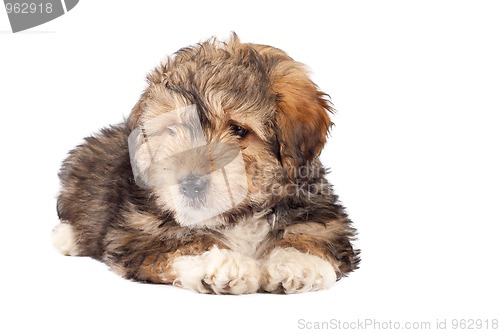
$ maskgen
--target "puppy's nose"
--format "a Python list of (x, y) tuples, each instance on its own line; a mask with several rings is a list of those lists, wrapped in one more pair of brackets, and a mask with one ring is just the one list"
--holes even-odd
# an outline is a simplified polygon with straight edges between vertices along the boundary
[(180, 186), (180, 191), (186, 196), (190, 198), (196, 198), (202, 196), (206, 192), (207, 186), (207, 181), (201, 177), (195, 176), (189, 176), (182, 179), (179, 184)]

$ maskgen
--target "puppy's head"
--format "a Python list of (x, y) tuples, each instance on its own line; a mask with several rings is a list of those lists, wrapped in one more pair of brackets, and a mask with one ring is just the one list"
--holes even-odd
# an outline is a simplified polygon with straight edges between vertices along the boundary
[(230, 222), (240, 215), (269, 209), (276, 196), (293, 195), (282, 190), (287, 184), (301, 181), (298, 170), (315, 162), (322, 149), (331, 123), (327, 113), (331, 108), (324, 95), (309, 78), (304, 66), (296, 62), (280, 50), (269, 46), (241, 43), (235, 35), (228, 41), (223, 43), (213, 39), (192, 47), (181, 49), (149, 74), (147, 88), (134, 108), (128, 120), (128, 125), (132, 131), (128, 143), (137, 184), (154, 190), (161, 207), (174, 212), (177, 221), (184, 226), (213, 226)]

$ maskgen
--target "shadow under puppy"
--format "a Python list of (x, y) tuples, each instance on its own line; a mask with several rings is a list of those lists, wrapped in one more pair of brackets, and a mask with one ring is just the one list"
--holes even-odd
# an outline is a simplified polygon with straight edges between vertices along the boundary
[(235, 34), (226, 43), (214, 39), (180, 50), (147, 75), (148, 85), (126, 122), (103, 130), (70, 152), (59, 173), (62, 188), (56, 205), (61, 224), (54, 229), (53, 242), (64, 255), (89, 256), (104, 262), (114, 271), (126, 278), (144, 282), (172, 284), (203, 293), (240, 294), (261, 291), (277, 293), (298, 293), (326, 288), (358, 267), (360, 253), (351, 246), (356, 232), (325, 177), (325, 170), (318, 159), (331, 124), (328, 113), (332, 109), (325, 96), (309, 78), (306, 69), (279, 49), (263, 45), (241, 43)]

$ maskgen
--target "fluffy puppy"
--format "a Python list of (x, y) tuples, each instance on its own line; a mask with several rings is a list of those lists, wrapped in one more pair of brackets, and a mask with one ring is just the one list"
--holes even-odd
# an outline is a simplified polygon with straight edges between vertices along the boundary
[(226, 43), (214, 39), (180, 50), (151, 72), (147, 77), (148, 85), (125, 123), (102, 130), (99, 134), (86, 138), (84, 143), (70, 152), (59, 173), (62, 187), (56, 206), (60, 221), (53, 234), (54, 245), (65, 255), (88, 256), (104, 262), (114, 271), (126, 278), (138, 281), (176, 285), (202, 293), (241, 294), (260, 291), (276, 293), (298, 293), (326, 288), (358, 267), (360, 253), (351, 246), (356, 231), (325, 177), (325, 170), (318, 158), (325, 142), (331, 123), (328, 113), (332, 109), (326, 97), (309, 78), (305, 68), (282, 51), (270, 46), (241, 43), (235, 34)]

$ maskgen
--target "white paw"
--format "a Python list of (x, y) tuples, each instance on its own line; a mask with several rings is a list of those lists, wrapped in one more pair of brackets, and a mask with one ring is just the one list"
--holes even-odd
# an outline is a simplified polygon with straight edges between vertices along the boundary
[(267, 259), (263, 263), (262, 269), (263, 275), (263, 289), (270, 292), (298, 293), (303, 292), (314, 291), (327, 288), (336, 282), (336, 274), (332, 265), (325, 260), (317, 256), (303, 253), (293, 248), (277, 248), (272, 251)]
[(72, 226), (70, 224), (62, 222), (56, 226), (53, 230), (52, 235), (52, 242), (54, 246), (58, 251), (64, 255), (70, 256), (74, 256), (78, 255), (78, 253), (76, 241)]
[(260, 268), (257, 261), (233, 251), (224, 249), (218, 249), (215, 245), (212, 249), (198, 256), (182, 256), (176, 259), (173, 264), (173, 269), (176, 276), (174, 283), (188, 289), (203, 293), (230, 294), (241, 294), (254, 293), (259, 289), (260, 283)]

